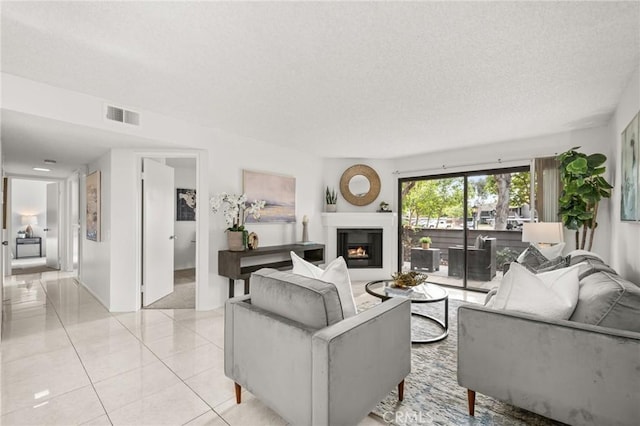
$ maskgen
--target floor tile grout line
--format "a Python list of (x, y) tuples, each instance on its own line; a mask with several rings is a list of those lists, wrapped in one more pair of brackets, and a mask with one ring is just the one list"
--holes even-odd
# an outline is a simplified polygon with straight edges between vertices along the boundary
[[(71, 336), (68, 331), (66, 326), (62, 319), (58, 310), (41, 279), (38, 279), (38, 284), (43, 290), (45, 297), (44, 305), (50, 304), (53, 309), (56, 316), (64, 331), (67, 338), (80, 362), (85, 373), (104, 411), (98, 418), (104, 414), (112, 425), (111, 419), (95, 387), (95, 384), (88, 373)], [(181, 382), (214, 413), (221, 418), (225, 424), (229, 424), (220, 413), (219, 413), (185, 381), (190, 378), (183, 379), (139, 337), (134, 334), (117, 316), (107, 310), (108, 315), (118, 321), (128, 333), (138, 340), (142, 345), (152, 353), (155, 358), (159, 361)], [(203, 339), (205, 343), (196, 346), (190, 349), (177, 352), (171, 356), (190, 350), (194, 350), (207, 344), (211, 344), (215, 347), (221, 349), (219, 346), (201, 334), (179, 323), (180, 320), (175, 319), (165, 312), (160, 312), (166, 317), (174, 323), (174, 325), (191, 332)], [(134, 370), (133, 369), (110, 377), (113, 378)], [(206, 413), (206, 411), (188, 421), (192, 421)], [(76, 288), (79, 289), (77, 280), (73, 280)], [(78, 389), (74, 389), (56, 396), (63, 395)], [(60, 281), (59, 277), (51, 281)], [(148, 396), (158, 393), (163, 390), (160, 390)], [(230, 398), (222, 403), (232, 399)], [(196, 320), (199, 318), (192, 318)], [(131, 402), (134, 403), (139, 400)], [(91, 297), (95, 298), (92, 294)]]
[[(184, 380), (161, 358), (149, 347), (147, 346), (145, 342), (136, 336), (132, 333), (133, 336), (155, 356), (157, 357), (160, 362), (190, 390), (207, 406), (215, 413), (222, 418), (222, 416), (214, 410), (214, 408), (197, 392)], [(118, 318), (114, 316), (118, 322), (120, 322), (126, 329), (126, 327)], [(198, 349), (197, 348), (205, 345), (200, 345), (188, 350)], [(181, 351), (171, 355), (173, 356), (181, 352), (186, 352), (187, 350)], [(176, 319), (170, 318), (175, 323), (177, 323)], [(177, 324), (175, 324), (182, 328), (187, 328)], [(196, 417), (196, 418), (206, 413), (205, 412)], [(223, 417), (223, 421), (228, 424), (224, 419)], [(194, 334), (199, 335), (195, 331)], [(191, 421), (195, 419), (195, 418), (190, 420)], [(143, 310), (135, 312), (140, 312)], [(205, 339), (205, 341), (209, 341)], [(165, 313), (162, 314), (166, 315)]]
[[(205, 412), (191, 419), (185, 423), (182, 424), (182, 426), (185, 426), (197, 419), (207, 414), (207, 412)], [(230, 426), (230, 423), (229, 423), (218, 413), (214, 410), (212, 409), (211, 411), (227, 425)]]
[[(45, 305), (49, 304), (53, 308), (55, 315), (64, 330), (64, 325), (55, 308), (55, 306), (48, 298), (46, 290), (42, 284), (41, 280), (39, 279), (35, 281), (37, 281), (39, 286), (41, 287), (45, 295)], [(87, 385), (83, 386), (66, 391), (51, 397), (50, 400), (63, 396), (81, 389)], [(29, 407), (20, 407), (2, 414), (0, 415), (3, 417), (12, 413), (28, 408)], [(70, 345), (73, 347), (72, 341), (65, 329), (65, 334)], [(91, 383), (91, 381), (85, 369), (84, 371)], [(74, 351), (79, 358), (78, 354), (74, 346)], [(82, 365), (81, 359), (80, 361), (81, 365)], [(4, 286), (4, 283), (1, 284)], [(106, 409), (105, 412), (106, 415)]]
[[(61, 318), (55, 305), (52, 302), (52, 306), (56, 315), (58, 319), (62, 325), (66, 335), (70, 342), (82, 367), (93, 390), (100, 404), (103, 409), (104, 413), (107, 417), (107, 419), (112, 426), (113, 424), (104, 404), (97, 391), (94, 384), (89, 375), (85, 365), (71, 337), (68, 332), (64, 323)], [(48, 293), (45, 287), (42, 282), (42, 280), (37, 280), (43, 289), (48, 300)], [(55, 280), (59, 282), (59, 278)]]

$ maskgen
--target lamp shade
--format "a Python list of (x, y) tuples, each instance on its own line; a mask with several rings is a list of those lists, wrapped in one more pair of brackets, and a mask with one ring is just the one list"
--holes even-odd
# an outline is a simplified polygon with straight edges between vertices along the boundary
[(541, 222), (537, 223), (523, 223), (522, 241), (526, 242), (545, 243), (559, 243), (564, 241), (563, 234), (563, 227), (561, 222)]
[(21, 217), (21, 221), (22, 225), (37, 225), (38, 221), (37, 220), (37, 216), (31, 215), (24, 215), (22, 216)]

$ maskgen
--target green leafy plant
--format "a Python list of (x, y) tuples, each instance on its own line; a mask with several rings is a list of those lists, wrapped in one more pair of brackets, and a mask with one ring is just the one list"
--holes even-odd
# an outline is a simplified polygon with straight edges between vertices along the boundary
[(560, 175), (563, 188), (559, 201), (559, 215), (564, 226), (575, 231), (576, 248), (585, 249), (588, 237), (589, 241), (587, 250), (591, 250), (595, 231), (597, 227), (597, 216), (600, 199), (611, 197), (612, 186), (602, 177), (606, 170), (603, 164), (606, 162), (607, 157), (599, 153), (588, 155), (575, 151), (581, 147), (574, 147), (558, 156)]
[(337, 194), (334, 188), (330, 190), (328, 186), (326, 188), (325, 196), (326, 204), (328, 205), (332, 205), (337, 203)]
[(518, 258), (519, 254), (517, 251), (509, 247), (504, 247), (506, 248), (496, 251), (496, 265), (502, 265), (506, 263), (510, 263), (514, 261)]
[(419, 241), (421, 244), (431, 244), (432, 242), (431, 238), (427, 236), (424, 236), (420, 238)]

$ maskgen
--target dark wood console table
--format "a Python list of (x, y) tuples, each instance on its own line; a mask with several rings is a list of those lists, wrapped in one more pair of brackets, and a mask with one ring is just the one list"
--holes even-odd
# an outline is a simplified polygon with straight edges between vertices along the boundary
[[(218, 274), (225, 277), (229, 278), (229, 288), (228, 293), (230, 298), (234, 296), (234, 280), (239, 279), (244, 280), (244, 294), (249, 294), (250, 286), (250, 274), (262, 268), (270, 268), (283, 270), (292, 268), (292, 262), (288, 254), (292, 251), (305, 260), (316, 265), (324, 263), (325, 257), (325, 246), (322, 244), (288, 244), (284, 245), (261, 247), (255, 250), (235, 251), (223, 250), (218, 252)], [(261, 263), (254, 263), (246, 266), (242, 266), (242, 259), (248, 258), (272, 256), (286, 254), (288, 259), (277, 261), (268, 261)]]

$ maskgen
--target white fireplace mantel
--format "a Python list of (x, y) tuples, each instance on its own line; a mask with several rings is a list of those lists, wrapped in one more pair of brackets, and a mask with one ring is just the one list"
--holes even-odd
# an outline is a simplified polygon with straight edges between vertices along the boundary
[(322, 213), (322, 223), (325, 234), (326, 250), (325, 255), (327, 263), (333, 261), (337, 256), (337, 230), (347, 228), (381, 228), (383, 231), (383, 247), (382, 268), (373, 268), (349, 269), (349, 273), (352, 281), (364, 281), (380, 279), (389, 279), (392, 273), (395, 272), (395, 266), (397, 255), (397, 213), (391, 213), (349, 212), (341, 213), (338, 212), (334, 213)]

